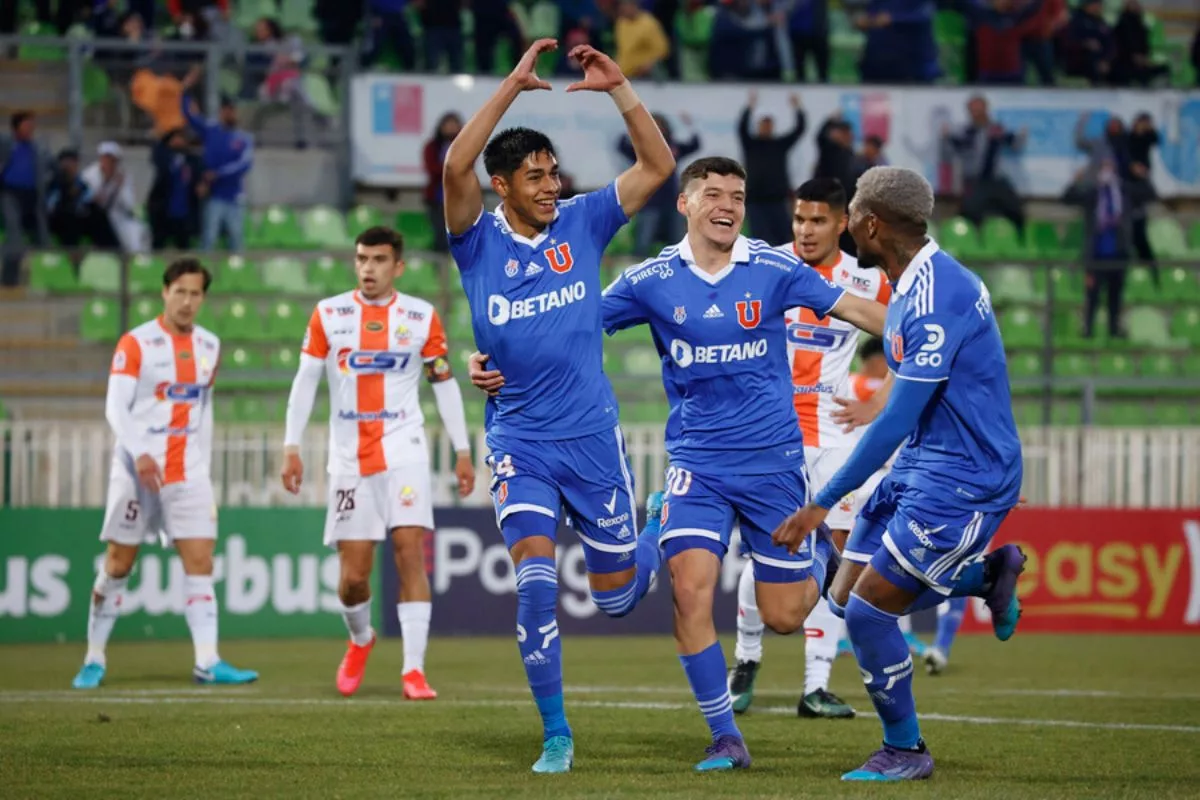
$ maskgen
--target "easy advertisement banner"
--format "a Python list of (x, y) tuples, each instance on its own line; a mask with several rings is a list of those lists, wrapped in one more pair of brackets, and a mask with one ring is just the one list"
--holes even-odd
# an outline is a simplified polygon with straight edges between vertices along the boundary
[[(1070, 509), (1054, 510), (1021, 509), (1010, 514), (998, 533), (994, 544), (1017, 543), (1029, 557), (1019, 587), (1023, 610), (1019, 632), (1200, 633), (1200, 510), (1184, 511)], [(990, 616), (982, 603), (972, 603), (961, 630), (990, 630)]]
[[(944, 160), (940, 131), (966, 123), (966, 102), (979, 89), (954, 87), (914, 88), (654, 84), (640, 81), (635, 86), (650, 110), (666, 116), (677, 136), (685, 136), (689, 119), (702, 145), (695, 157), (722, 155), (743, 158), (735, 126), (752, 90), (759, 95), (752, 122), (764, 114), (775, 118), (777, 135), (791, 129), (793, 116), (788, 95), (799, 93), (807, 119), (806, 133), (790, 154), (790, 179), (795, 185), (810, 177), (817, 159), (816, 131), (836, 111), (854, 127), (857, 136), (878, 135), (886, 141), (885, 154), (892, 164), (921, 171), (942, 194), (958, 191), (954, 171)], [(1059, 197), (1087, 160), (1075, 145), (1075, 127), (1081, 116), (1088, 116), (1086, 134), (1098, 137), (1108, 116), (1117, 115), (1128, 124), (1138, 113), (1149, 113), (1161, 131), (1162, 143), (1153, 153), (1153, 180), (1162, 197), (1200, 196), (1200, 92), (1060, 90), (998, 88), (985, 90), (995, 118), (1007, 127), (1029, 133), (1023, 153), (1005, 158), (1002, 168), (1025, 196)], [(498, 79), (467, 76), (433, 77), (364, 74), (353, 78), (352, 131), (353, 167), (356, 180), (374, 186), (423, 187), (427, 181), (421, 153), (441, 117), (448, 112), (470, 117), (498, 87)], [(498, 127), (527, 126), (543, 131), (553, 139), (563, 168), (583, 190), (603, 187), (629, 165), (615, 148), (625, 128), (608, 97), (588, 92), (565, 94), (566, 80), (550, 80), (554, 90), (524, 93), (513, 105)]]

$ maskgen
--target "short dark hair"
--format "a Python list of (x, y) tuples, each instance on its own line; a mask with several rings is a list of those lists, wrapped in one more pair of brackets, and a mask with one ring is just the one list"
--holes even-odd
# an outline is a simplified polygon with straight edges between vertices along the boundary
[(830, 208), (841, 213), (845, 213), (847, 202), (847, 192), (839, 179), (830, 177), (818, 177), (809, 180), (799, 186), (796, 192), (796, 200), (801, 201), (823, 203), (829, 204)]
[(212, 282), (212, 274), (202, 263), (198, 258), (188, 256), (180, 258), (172, 262), (163, 273), (163, 288), (169, 287), (182, 276), (190, 274), (198, 274), (202, 276), (203, 282), (203, 290), (206, 294)]
[(15, 132), (19, 128), (22, 123), (28, 119), (33, 119), (35, 116), (34, 112), (27, 110), (18, 110), (11, 115), (10, 120), (11, 129)]
[(556, 158), (556, 151), (549, 137), (538, 131), (522, 127), (517, 127), (504, 130), (492, 138), (485, 147), (483, 155), (485, 169), (489, 176), (511, 176), (530, 155), (544, 152)]
[(873, 336), (868, 338), (859, 350), (859, 356), (864, 361), (875, 356), (885, 354), (884, 346), (882, 338)]
[(404, 240), (402, 234), (388, 226), (373, 226), (362, 231), (355, 239), (355, 244), (369, 247), (387, 245), (391, 246), (398, 261), (402, 257), (404, 249)]
[(716, 156), (714, 157), (704, 157), (694, 161), (686, 167), (681, 175), (680, 182), (681, 190), (685, 192), (691, 181), (706, 178), (710, 173), (722, 176), (735, 176), (745, 181), (748, 176), (743, 166), (736, 160), (725, 157)]

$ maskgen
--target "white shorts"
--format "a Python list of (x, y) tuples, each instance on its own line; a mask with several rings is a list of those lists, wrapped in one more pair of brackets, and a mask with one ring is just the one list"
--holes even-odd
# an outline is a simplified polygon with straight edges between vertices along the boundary
[(217, 534), (217, 512), (210, 478), (195, 478), (162, 486), (157, 494), (145, 490), (129, 468), (121, 463), (114, 463), (111, 471), (105, 515), (100, 540), (131, 546), (155, 542), (160, 532), (165, 533), (168, 543), (178, 539), (215, 539)]
[[(854, 447), (821, 448), (805, 446), (805, 460), (811, 482), (810, 496), (814, 496), (826, 486), (835, 474), (846, 462), (853, 451)], [(855, 491), (844, 497), (830, 510), (825, 522), (831, 530), (851, 530), (863, 499), (869, 496), (869, 492)]]
[(331, 476), (324, 541), (327, 546), (336, 547), (337, 542), (355, 540), (383, 541), (392, 529), (399, 527), (418, 527), (433, 529), (431, 470), (428, 463), (417, 463), (366, 476)]

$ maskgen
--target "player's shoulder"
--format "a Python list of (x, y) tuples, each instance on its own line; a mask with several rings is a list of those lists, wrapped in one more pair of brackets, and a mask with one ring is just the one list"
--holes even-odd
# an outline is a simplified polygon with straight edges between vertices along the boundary
[(567, 212), (585, 207), (594, 201), (606, 195), (615, 193), (615, 180), (598, 189), (576, 194), (568, 198), (557, 200), (557, 208), (560, 213)]
[(338, 294), (325, 297), (317, 301), (315, 309), (328, 316), (336, 315), (348, 316), (354, 312), (355, 302), (355, 290), (349, 290)]
[(220, 347), (220, 337), (214, 332), (200, 325), (194, 325), (193, 330), (193, 339), (197, 342), (197, 346), (203, 349), (215, 350)]
[(748, 263), (754, 268), (769, 267), (784, 273), (790, 273), (802, 266), (804, 262), (794, 254), (790, 246), (774, 246), (762, 240), (747, 238), (740, 238), (738, 243), (744, 243), (748, 258)]
[(635, 286), (648, 278), (656, 277), (663, 281), (672, 277), (681, 266), (679, 262), (679, 245), (669, 245), (656, 255), (627, 267), (621, 273), (621, 279), (627, 281), (631, 286)]
[(402, 292), (397, 292), (397, 311), (405, 316), (410, 320), (417, 322), (429, 321), (436, 313), (436, 309), (432, 303), (420, 297)]
[(897, 291), (906, 298), (906, 305), (909, 317), (918, 318), (934, 314), (960, 314), (977, 301), (981, 290), (981, 283), (978, 277), (950, 255), (941, 249), (932, 240), (917, 256), (897, 283)]

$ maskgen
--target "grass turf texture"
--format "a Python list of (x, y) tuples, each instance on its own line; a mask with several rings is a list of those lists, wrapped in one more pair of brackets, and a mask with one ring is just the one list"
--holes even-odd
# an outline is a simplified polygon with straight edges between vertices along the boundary
[(881, 733), (851, 658), (837, 660), (832, 688), (859, 709), (859, 720), (798, 720), (795, 710), (803, 661), (799, 639), (770, 639), (753, 709), (738, 720), (756, 762), (747, 773), (696, 775), (690, 771), (709, 739), (669, 640), (662, 638), (568, 638), (565, 643), (568, 713), (576, 738), (576, 768), (569, 776), (533, 776), (528, 769), (539, 753), (540, 728), (513, 642), (508, 639), (434, 639), (427, 671), (441, 698), (429, 704), (401, 700), (399, 641), (380, 641), (357, 697), (338, 697), (332, 681), (344, 644), (325, 640), (226, 642), (221, 653), (235, 665), (260, 670), (262, 678), (252, 687), (195, 687), (190, 684), (191, 648), (186, 642), (113, 645), (105, 687), (91, 693), (68, 688), (84, 648), (58, 645), (0, 646), (0, 785), (4, 798), (105, 796), (138, 797), (588, 797), (702, 798), (706, 797), (1071, 798), (1196, 797), (1200, 780), (1200, 696), (1195, 680), (1200, 637), (1019, 636), (1005, 645), (983, 636), (962, 637), (945, 674), (931, 679), (918, 663), (915, 686), (922, 727), (938, 765), (931, 781), (908, 785), (845, 785), (837, 777), (860, 764), (878, 744)]

